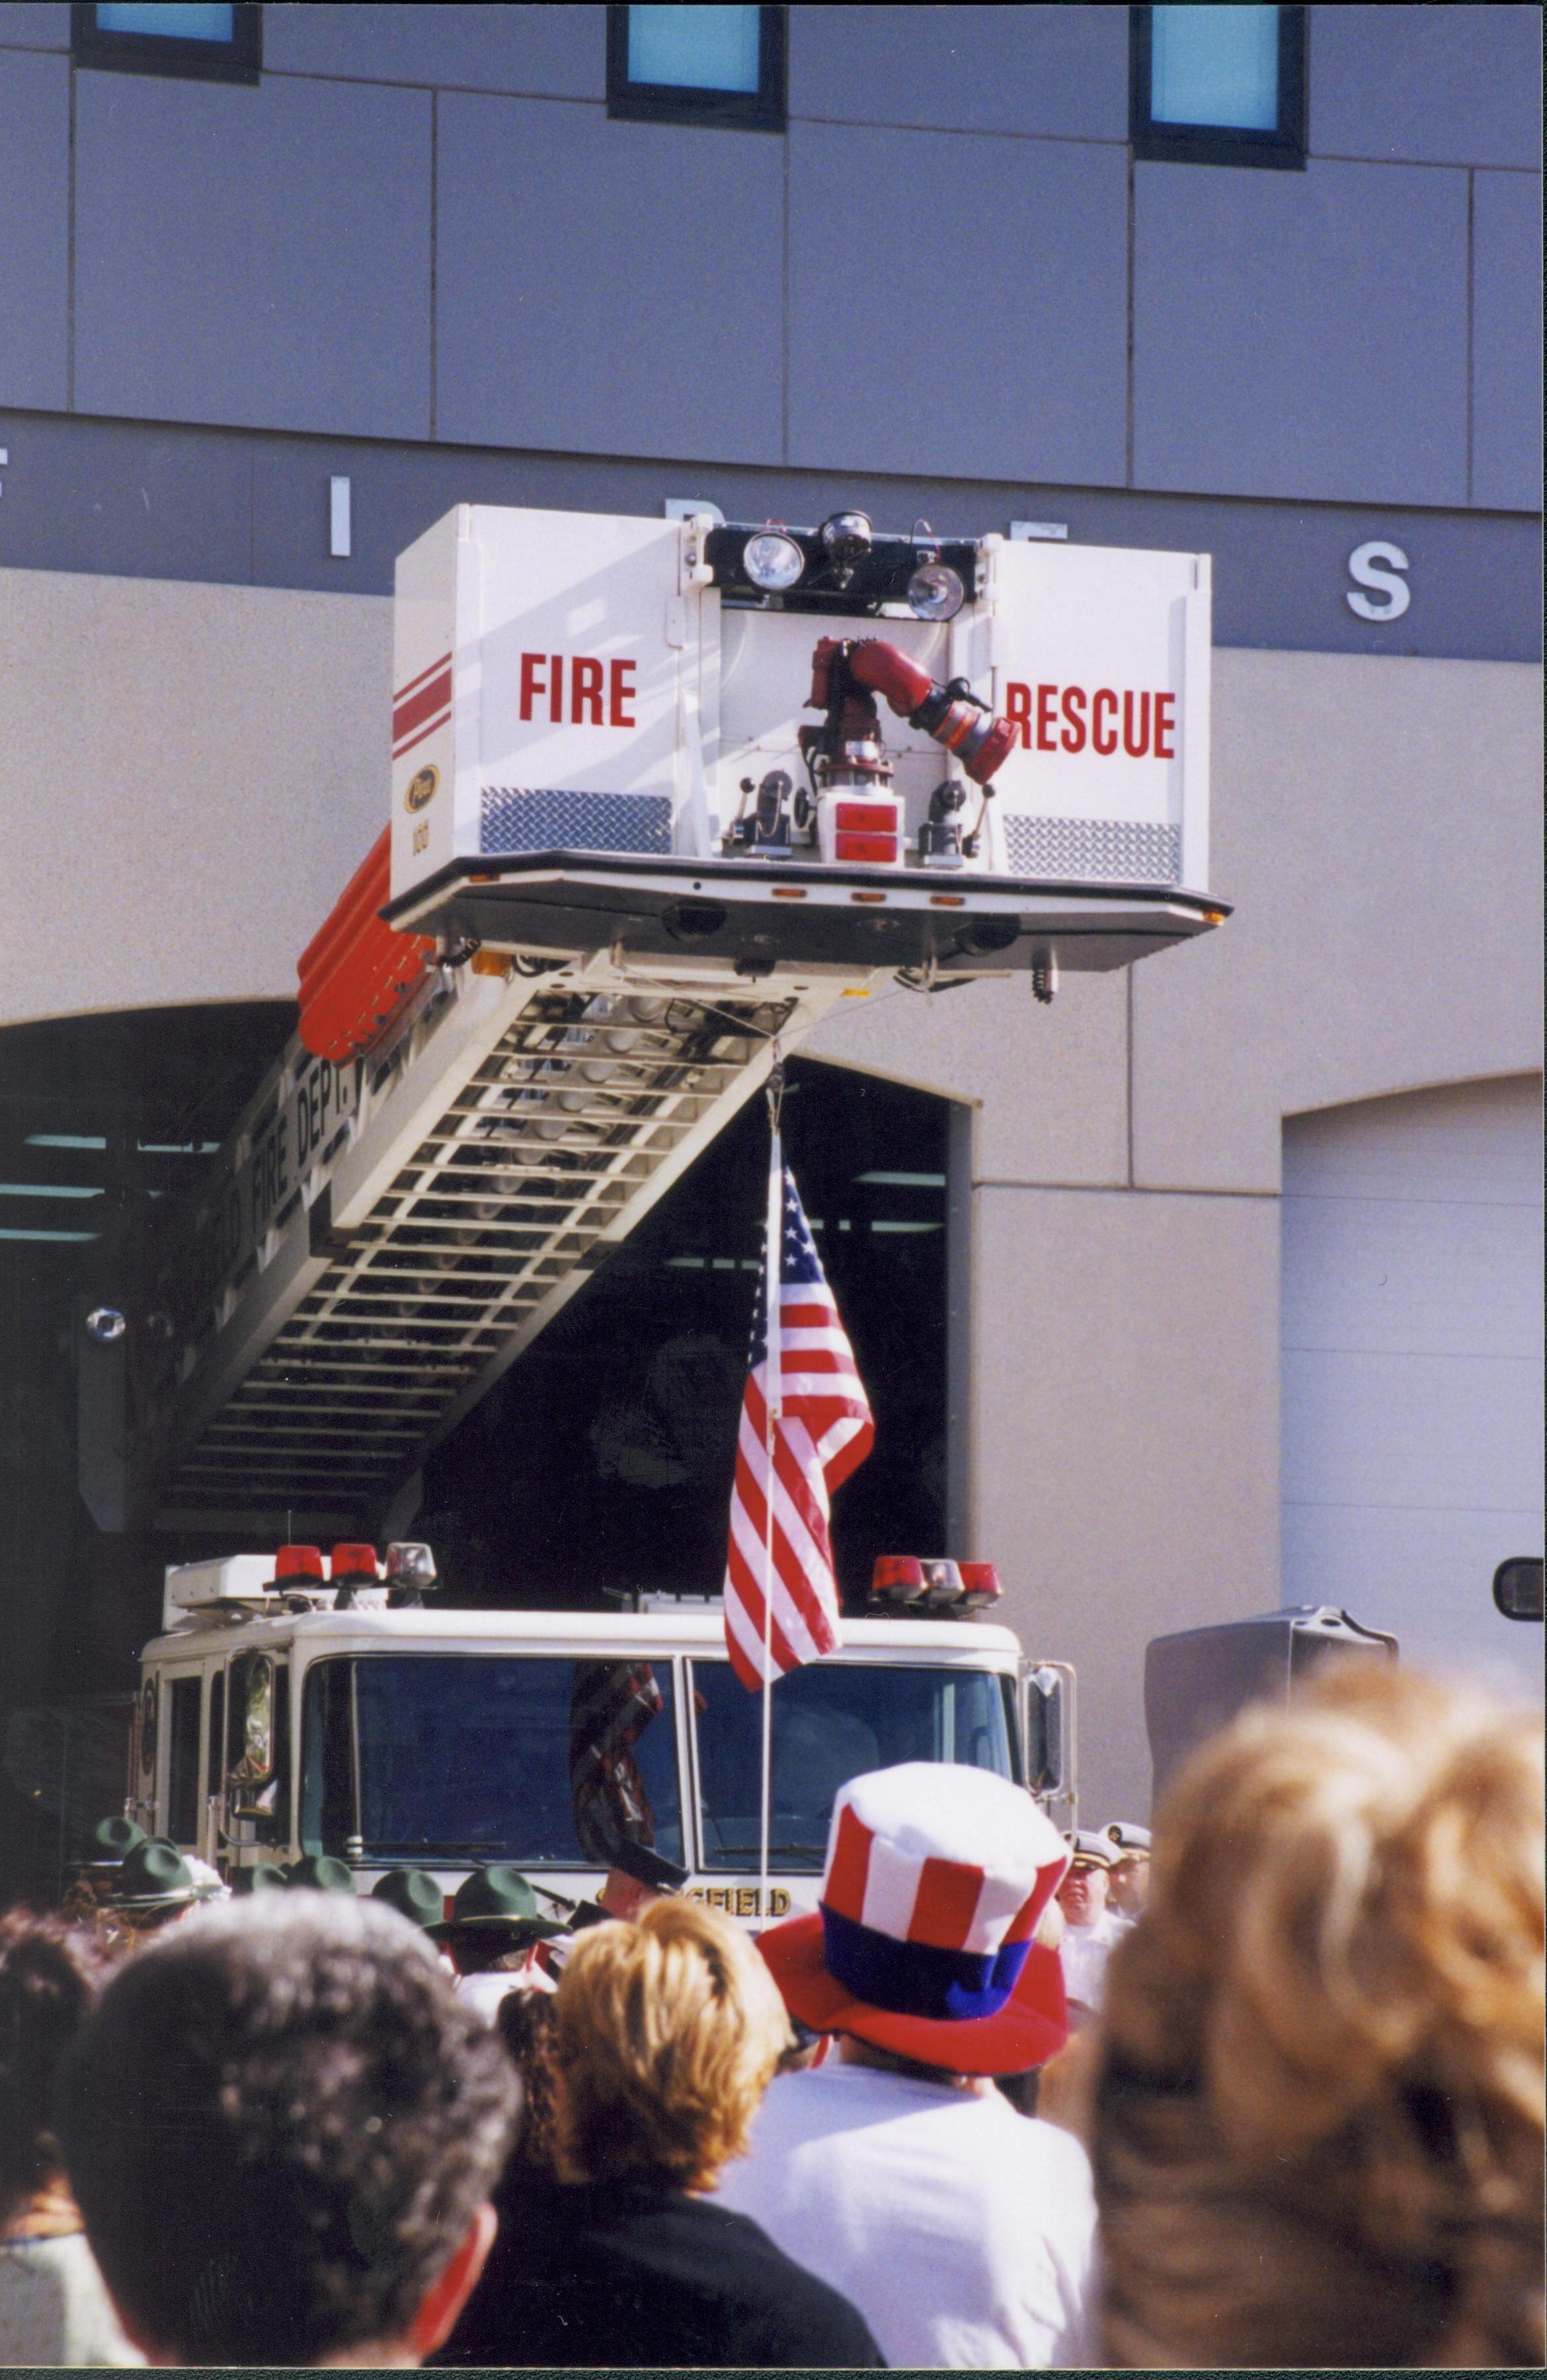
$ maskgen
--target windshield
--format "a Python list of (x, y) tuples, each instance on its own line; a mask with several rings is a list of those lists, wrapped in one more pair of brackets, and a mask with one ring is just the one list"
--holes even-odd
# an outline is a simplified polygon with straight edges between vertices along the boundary
[[(771, 1867), (784, 1873), (821, 1872), (834, 1801), (840, 1787), (857, 1774), (905, 1761), (925, 1760), (979, 1767), (1010, 1779), (1015, 1773), (1010, 1718), (1012, 1682), (995, 1673), (948, 1668), (813, 1663), (780, 1678), (773, 1693)], [(744, 1689), (727, 1663), (697, 1662), (692, 1671), (706, 1869), (744, 1869), (759, 1861), (761, 1697)]]
[(308, 1673), (305, 1705), (302, 1836), (305, 1850), (420, 1862), (441, 1859), (605, 1866), (610, 1841), (620, 1832), (680, 1862), (682, 1836), (670, 1665), (521, 1657), (372, 1656), (319, 1662)]

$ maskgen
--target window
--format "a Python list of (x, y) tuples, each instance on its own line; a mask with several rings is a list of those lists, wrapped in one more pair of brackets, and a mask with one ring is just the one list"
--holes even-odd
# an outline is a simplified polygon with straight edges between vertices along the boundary
[(171, 1682), (170, 1695), (167, 1809), (167, 1832), (174, 1842), (186, 1846), (197, 1844), (200, 1798), (200, 1747), (202, 1682), (199, 1676), (177, 1678)]
[[(1016, 1775), (1010, 1682), (985, 1670), (819, 1662), (780, 1677), (774, 1689), (769, 1865), (777, 1873), (819, 1873), (823, 1865), (834, 1797), (849, 1779), (875, 1768), (918, 1760), (974, 1766), (1010, 1779)], [(694, 1723), (697, 1730), (705, 1869), (746, 1871), (757, 1865), (760, 1852), (761, 1697), (745, 1691), (727, 1662), (696, 1661), (692, 1670)]]
[(1135, 6), (1130, 11), (1130, 133), (1136, 158), (1146, 161), (1225, 164), (1303, 170), (1305, 163), (1306, 7), (1209, 5)]
[(257, 83), (262, 63), (261, 9), (254, 0), (232, 0), (230, 5), (181, 5), (179, 0), (142, 0), (142, 5), (116, 5), (107, 0), (76, 0), (72, 9), (72, 55), (79, 67)]
[(682, 1840), (670, 1665), (520, 1657), (382, 1657), (316, 1662), (306, 1676), (301, 1839), (305, 1850), (339, 1853), (353, 1840), (370, 1859), (512, 1861), (524, 1864), (605, 1865), (608, 1840), (621, 1831), (680, 1861)]
[(780, 6), (610, 6), (608, 11), (608, 107), (613, 117), (779, 132), (786, 121), (786, 7)]

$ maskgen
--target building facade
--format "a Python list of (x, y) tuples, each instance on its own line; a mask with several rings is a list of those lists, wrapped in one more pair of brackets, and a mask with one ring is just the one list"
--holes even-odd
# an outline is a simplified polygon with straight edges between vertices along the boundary
[[(884, 525), (1211, 552), (1215, 590), (1212, 886), (1235, 909), (1218, 935), (1035, 1005), (1023, 980), (849, 1003), (807, 1054), (948, 1100), (950, 1549), (996, 1560), (1028, 1649), (1077, 1663), (1087, 1818), (1147, 1808), (1142, 1648), (1157, 1633), (1299, 1602), (1339, 1604), (1427, 1660), (1535, 1678), (1541, 1641), (1492, 1608), (1494, 1565), (1540, 1549), (1540, 11), (1533, 7), (610, 9), (585, 6), (79, 9), (7, 0), (0, 23), (0, 738), (8, 860), (0, 881), (0, 1039), (15, 1050), (18, 1120), (51, 1024), (289, 1001), (297, 956), (386, 817), (392, 558), (457, 501), (642, 513), (697, 499), (733, 519), (811, 521), (855, 504)], [(119, 1683), (156, 1549), (119, 1557), (55, 1514), (6, 1616), (29, 1701)], [(11, 1314), (21, 1335), (68, 1248), (68, 1184), (18, 1123), (6, 1157)], [(63, 1633), (38, 1614), (73, 1594)]]

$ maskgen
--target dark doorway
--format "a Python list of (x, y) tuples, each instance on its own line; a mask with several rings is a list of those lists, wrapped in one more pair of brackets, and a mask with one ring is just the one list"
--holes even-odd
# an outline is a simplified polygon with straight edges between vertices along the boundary
[[(434, 1542), (456, 1601), (480, 1606), (594, 1606), (606, 1589), (716, 1593), (722, 1581), (735, 1442), (761, 1254), (768, 1148), (766, 1109), (760, 1098), (740, 1115), (426, 1465), (424, 1506), (414, 1528)], [(859, 1586), (879, 1551), (945, 1552), (946, 1181), (950, 1102), (850, 1070), (793, 1060), (784, 1113), (785, 1146), (876, 1416), (875, 1449), (834, 1500), (834, 1536), (841, 1584)]]

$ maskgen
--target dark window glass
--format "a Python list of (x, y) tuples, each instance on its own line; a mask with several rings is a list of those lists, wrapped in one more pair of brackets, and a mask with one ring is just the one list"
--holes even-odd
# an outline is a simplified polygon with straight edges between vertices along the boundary
[(1212, 5), (1138, 6), (1131, 9), (1130, 130), (1136, 157), (1150, 161), (1301, 168), (1305, 162), (1306, 11), (1305, 7)]
[(734, 128), (781, 130), (786, 119), (786, 9), (782, 6), (611, 6), (608, 10), (608, 105), (613, 116)]
[[(603, 1865), (609, 1839), (620, 1831), (680, 1861), (682, 1836), (670, 1665), (518, 1657), (383, 1657), (316, 1665), (308, 1676), (302, 1840), (335, 1854), (357, 1833), (367, 1858)], [(359, 1823), (350, 1824), (357, 1791)]]
[(175, 0), (75, 0), (72, 8), (72, 55), (79, 67), (250, 82), (259, 80), (262, 60), (261, 8), (254, 0), (228, 0), (228, 5), (180, 5)]
[(206, 1793), (213, 1797), (223, 1790), (225, 1779), (225, 1682), (224, 1671), (218, 1671), (211, 1681), (206, 1776)]
[(173, 1679), (170, 1687), (167, 1829), (172, 1840), (180, 1845), (194, 1846), (198, 1837), (201, 1679), (195, 1677)]
[[(780, 1873), (815, 1873), (823, 1865), (834, 1799), (845, 1782), (869, 1770), (907, 1761), (950, 1762), (1015, 1775), (1006, 1695), (996, 1673), (950, 1668), (885, 1667), (831, 1662), (811, 1664), (780, 1678), (774, 1690), (770, 1865)], [(706, 1869), (745, 1869), (758, 1863), (760, 1846), (761, 1698), (740, 1685), (728, 1663), (695, 1661), (692, 1671)]]

